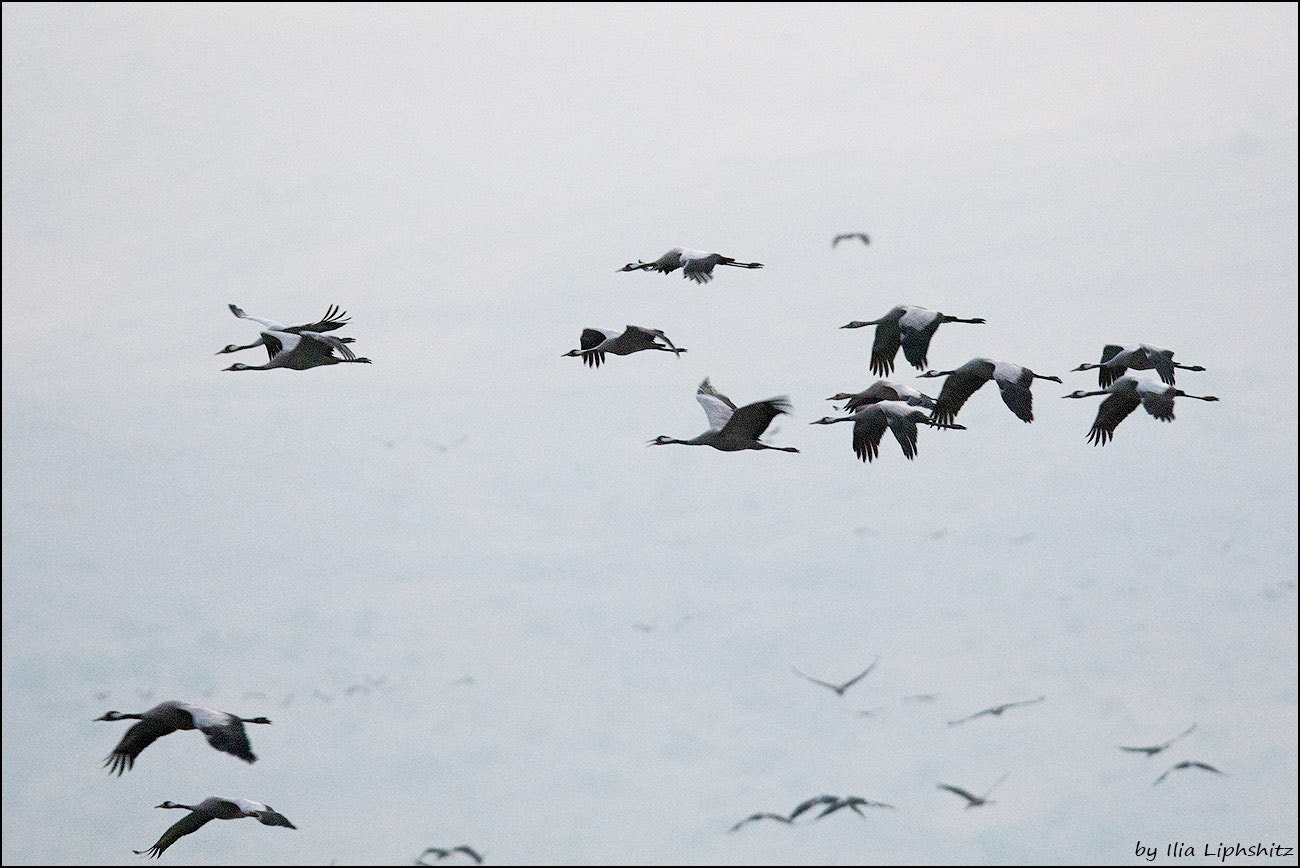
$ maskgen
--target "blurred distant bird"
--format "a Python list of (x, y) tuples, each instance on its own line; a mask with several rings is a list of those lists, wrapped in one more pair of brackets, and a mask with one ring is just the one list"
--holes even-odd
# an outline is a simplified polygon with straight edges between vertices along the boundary
[[(334, 330), (345, 324), (348, 320), (346, 313), (339, 310), (337, 305), (331, 305), (326, 314), (320, 321), (302, 325), (288, 326), (273, 320), (247, 314), (234, 304), (227, 305), (235, 316), (261, 324), (265, 330), (286, 332), (294, 334), (305, 332), (322, 332)], [(246, 345), (228, 345), (216, 354), (231, 353), (264, 345), (265, 337), (261, 336), (256, 342)], [(348, 337), (337, 339), (344, 343), (351, 343), (355, 339)]]
[(840, 797), (826, 794), (823, 794), (806, 800), (794, 808), (790, 815), (792, 821), (799, 816), (817, 805), (826, 805), (833, 804), (840, 801)]
[(1133, 377), (1123, 376), (1113, 382), (1106, 388), (1099, 391), (1077, 391), (1061, 397), (1066, 398), (1080, 398), (1102, 395), (1109, 395), (1100, 405), (1087, 439), (1095, 445), (1104, 445), (1113, 438), (1116, 427), (1141, 404), (1150, 415), (1163, 422), (1174, 421), (1174, 403), (1176, 397), (1185, 397), (1210, 402), (1218, 401), (1218, 397), (1192, 395), (1172, 386), (1168, 386), (1149, 380), (1140, 381)]
[(176, 701), (166, 701), (143, 713), (121, 713), (111, 710), (95, 721), (114, 721), (132, 719), (140, 721), (130, 727), (112, 753), (104, 762), (104, 766), (119, 775), (131, 768), (138, 755), (157, 739), (178, 730), (201, 730), (212, 747), (231, 754), (250, 763), (256, 760), (243, 726), (243, 723), (272, 724), (266, 717), (242, 718), (232, 714)]
[(158, 857), (180, 838), (197, 830), (211, 820), (218, 819), (226, 820), (253, 817), (265, 825), (297, 828), (289, 820), (263, 803), (242, 799), (228, 799), (220, 797), (209, 797), (193, 807), (168, 801), (158, 804), (157, 808), (185, 809), (191, 812), (164, 832), (158, 841), (149, 850), (136, 850), (132, 852)]
[(919, 370), (924, 370), (928, 362), (928, 348), (933, 335), (941, 324), (954, 322), (977, 324), (986, 323), (983, 318), (964, 319), (909, 305), (898, 305), (876, 321), (851, 321), (840, 328), (853, 329), (874, 325), (876, 329), (872, 350), (870, 370), (879, 376), (887, 376), (893, 369), (896, 355), (900, 345), (908, 362)]
[(1045, 700), (1044, 695), (1034, 699), (1007, 703), (980, 711), (964, 718), (948, 722), (948, 726), (957, 725), (965, 722), (985, 715), (996, 716), (1001, 716), (1004, 712), (1010, 708), (1034, 704)]
[(1161, 782), (1172, 772), (1178, 770), (1192, 768), (1197, 768), (1221, 775), (1227, 774), (1207, 764), (1197, 761), (1183, 761), (1176, 764), (1162, 774), (1153, 784), (1153, 786), (1157, 785)]
[(791, 824), (792, 820), (782, 815), (773, 813), (763, 812), (761, 813), (754, 813), (738, 822), (728, 830), (733, 833), (748, 823), (764, 819), (771, 819), (786, 824)]
[(1199, 372), (1207, 370), (1199, 365), (1188, 366), (1173, 361), (1174, 351), (1143, 344), (1126, 346), (1106, 345), (1103, 349), (1100, 364), (1082, 364), (1071, 371), (1098, 369), (1099, 386), (1104, 388), (1112, 384), (1127, 370), (1156, 370), (1162, 382), (1168, 385), (1175, 384), (1175, 368)]
[(923, 408), (896, 401), (883, 401), (867, 405), (849, 415), (842, 417), (825, 417), (809, 424), (831, 425), (840, 422), (854, 421), (852, 446), (855, 455), (864, 462), (869, 462), (879, 455), (879, 445), (887, 428), (893, 432), (906, 458), (912, 461), (917, 453), (918, 423), (938, 427), (965, 430), (965, 426), (954, 423), (938, 423)]
[(676, 348), (661, 330), (645, 328), (628, 324), (622, 333), (606, 329), (584, 328), (581, 337), (581, 348), (568, 351), (563, 357), (580, 356), (588, 366), (597, 367), (605, 360), (605, 354), (625, 355), (644, 350), (659, 350), (671, 352), (679, 356), (686, 348)]
[(965, 808), (978, 807), (987, 804), (992, 804), (988, 797), (995, 788), (1006, 779), (1007, 775), (1005, 773), (987, 792), (981, 796), (976, 796), (962, 788), (940, 783), (937, 788), (954, 793), (966, 799), (968, 803)]
[(849, 796), (838, 799), (823, 810), (815, 819), (820, 819), (843, 808), (848, 807), (860, 816), (865, 818), (865, 814), (859, 809), (863, 807), (872, 807), (894, 809), (893, 805), (873, 801), (857, 796)]
[(680, 268), (684, 271), (683, 276), (701, 284), (709, 282), (712, 278), (712, 271), (715, 265), (723, 265), (751, 269), (763, 268), (761, 263), (743, 263), (720, 254), (691, 249), (673, 248), (653, 262), (643, 262), (629, 263), (616, 271), (652, 270), (667, 274)]
[(1194, 724), (1182, 733), (1161, 744), (1148, 747), (1137, 747), (1119, 746), (1118, 749), (1122, 751), (1140, 753), (1145, 753), (1150, 757), (1161, 752), (1169, 747), (1174, 743), (1193, 732), (1196, 728), (1196, 723), (1192, 723)]
[(838, 696), (843, 696), (847, 690), (871, 672), (879, 661), (879, 656), (866, 669), (856, 676), (845, 682), (837, 685), (820, 680), (807, 675), (792, 667), (793, 671), (798, 675), (816, 684), (826, 687), (835, 692)]
[(943, 424), (950, 423), (971, 395), (992, 378), (997, 384), (1005, 404), (1019, 418), (1027, 423), (1033, 421), (1031, 386), (1034, 378), (1062, 382), (1059, 377), (1039, 375), (1027, 368), (1018, 365), (976, 357), (953, 371), (927, 371), (917, 376), (922, 378), (947, 377), (931, 415), (933, 420)]
[[(346, 346), (344, 339), (309, 331), (297, 333), (267, 330), (261, 333), (270, 358), (266, 365), (250, 366), (237, 363), (223, 370), (231, 371), (268, 370), (278, 368), (297, 370), (306, 370), (314, 367), (349, 362), (371, 364), (371, 359), (359, 358)], [(342, 353), (342, 358), (332, 353), (336, 350)]]
[(427, 849), (417, 857), (416, 864), (427, 864), (422, 861), (425, 856), (431, 853), (439, 860), (443, 859), (454, 853), (460, 852), (465, 854), (479, 864), (483, 862), (483, 857), (472, 848), (466, 845), (461, 845), (447, 849), (431, 847)]
[(790, 411), (789, 399), (783, 396), (756, 402), (737, 408), (731, 400), (713, 389), (707, 376), (697, 389), (697, 399), (705, 411), (710, 426), (706, 432), (689, 440), (674, 439), (662, 434), (646, 445), (680, 444), (685, 445), (706, 445), (722, 451), (733, 451), (770, 449), (798, 453), (798, 448), (769, 446), (758, 439), (777, 415), (786, 414)]
[(837, 246), (840, 241), (852, 239), (860, 239), (864, 245), (870, 245), (870, 238), (864, 233), (846, 233), (835, 236), (832, 242), (832, 247)]
[(884, 401), (902, 401), (910, 405), (933, 409), (936, 403), (935, 399), (912, 388), (883, 379), (879, 379), (865, 390), (855, 393), (840, 392), (826, 399), (830, 401), (847, 400), (842, 412), (850, 413), (866, 406)]

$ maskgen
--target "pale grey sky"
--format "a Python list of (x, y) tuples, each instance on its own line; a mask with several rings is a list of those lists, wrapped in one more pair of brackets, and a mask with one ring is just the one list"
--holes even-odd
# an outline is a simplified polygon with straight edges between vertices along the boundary
[[(3, 5), (3, 861), (131, 864), (177, 817), (152, 805), (223, 795), (271, 803), (300, 828), (214, 823), (177, 843), (163, 859), (194, 864), (405, 863), (429, 846), (473, 845), (495, 863), (1136, 863), (1135, 845), (1204, 844), (1296, 841), (1297, 50), (1295, 5), (141, 6)], [(987, 386), (962, 409), (963, 432), (922, 431), (914, 463), (890, 439), (870, 466), (853, 458), (848, 426), (813, 427), (834, 392), (867, 387), (872, 330), (839, 330), (903, 302), (988, 322), (940, 329), (929, 358), (941, 370), (987, 355), (1065, 379), (1035, 385), (1035, 423), (1019, 423)], [(1208, 371), (1180, 375), (1178, 386), (1221, 402), (1180, 401), (1171, 426), (1135, 413), (1103, 449), (1084, 441), (1099, 400), (1058, 400), (1097, 381), (1069, 370), (1114, 342), (1164, 345)], [(185, 732), (157, 741), (121, 779), (98, 767), (127, 725), (91, 722), (107, 710), (139, 711), (170, 697), (276, 721), (249, 732), (260, 761), (248, 767)], [(337, 302), (367, 366), (231, 374), (217, 348), (257, 336), (226, 304), (285, 321), (309, 321)], [(693, 393), (704, 375), (739, 404), (788, 393), (795, 409), (766, 435), (799, 455), (643, 446), (658, 433), (691, 438), (706, 427)], [(633, 354), (592, 371), (569, 357), (583, 327), (661, 327), (687, 354)], [(614, 269), (679, 245), (764, 262), (762, 271), (722, 269), (711, 284)], [(789, 827), (734, 822), (823, 792), (862, 795), (898, 809)], [(993, 805), (967, 812), (939, 781), (981, 792), (1005, 773)], [(879, 655), (877, 670), (840, 698), (792, 673), (847, 680)], [(1197, 732), (1151, 760), (1114, 749), (1169, 739), (1196, 721)], [(1046, 702), (950, 728), (945, 721), (1039, 694)], [(1158, 774), (1183, 758), (1212, 763), (1228, 776), (1183, 772), (1152, 788)], [(846, 231), (868, 231), (871, 247), (829, 244)], [(936, 390), (900, 359), (894, 380)]]

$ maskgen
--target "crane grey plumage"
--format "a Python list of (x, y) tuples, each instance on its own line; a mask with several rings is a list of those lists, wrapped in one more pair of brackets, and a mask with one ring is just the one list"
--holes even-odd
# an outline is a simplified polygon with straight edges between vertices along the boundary
[[(262, 331), (262, 336), (270, 357), (267, 363), (259, 366), (251, 366), (237, 363), (223, 370), (231, 371), (269, 370), (279, 368), (295, 370), (306, 370), (315, 367), (349, 362), (371, 364), (371, 359), (356, 357), (343, 339), (315, 332), (304, 331), (296, 333), (273, 330)], [(336, 350), (342, 356), (334, 356)]]
[(1087, 439), (1094, 445), (1104, 445), (1111, 440), (1118, 425), (1140, 405), (1152, 416), (1161, 422), (1172, 422), (1174, 418), (1174, 405), (1176, 397), (1185, 397), (1210, 402), (1218, 402), (1218, 397), (1192, 395), (1174, 387), (1148, 380), (1140, 380), (1124, 375), (1103, 389), (1096, 391), (1077, 391), (1061, 397), (1074, 399), (1102, 395), (1108, 396), (1100, 405)]
[(763, 264), (755, 262), (744, 263), (720, 254), (684, 248), (673, 248), (653, 262), (644, 262), (628, 263), (617, 271), (651, 270), (666, 274), (681, 268), (684, 277), (701, 284), (706, 283), (712, 279), (712, 271), (715, 266), (722, 265), (750, 269), (762, 268)]
[(936, 403), (934, 398), (907, 386), (880, 379), (864, 390), (856, 393), (841, 392), (826, 399), (830, 401), (843, 400), (847, 402), (840, 412), (850, 413), (869, 405), (885, 401), (900, 401), (927, 409), (933, 409)]
[(798, 448), (773, 446), (760, 442), (760, 437), (776, 416), (789, 413), (790, 405), (788, 398), (781, 396), (756, 402), (737, 408), (731, 400), (714, 389), (707, 376), (697, 389), (696, 397), (703, 408), (709, 421), (709, 430), (690, 440), (675, 439), (662, 434), (646, 445), (705, 445), (723, 451), (762, 450), (767, 449), (798, 453)]
[[(273, 320), (247, 314), (235, 304), (228, 304), (229, 309), (236, 317), (253, 321), (260, 324), (267, 330), (279, 331), (297, 334), (305, 331), (316, 332), (332, 331), (344, 325), (348, 320), (346, 312), (341, 311), (337, 305), (331, 305), (327, 310), (326, 315), (317, 322), (293, 326), (288, 326)], [(256, 342), (246, 345), (228, 345), (216, 354), (230, 353), (265, 345), (265, 336), (261, 335)], [(354, 339), (349, 336), (338, 339), (345, 343), (351, 343)]]
[(262, 824), (297, 829), (288, 819), (263, 803), (242, 799), (229, 799), (221, 797), (208, 797), (194, 807), (167, 801), (155, 807), (169, 809), (184, 809), (191, 812), (167, 829), (155, 844), (146, 850), (133, 850), (137, 854), (158, 857), (180, 838), (194, 832), (213, 819), (229, 820), (250, 817), (258, 819)]
[(844, 417), (825, 417), (809, 424), (828, 425), (843, 422), (854, 422), (852, 443), (854, 454), (862, 461), (869, 462), (878, 457), (880, 444), (886, 430), (891, 430), (908, 460), (913, 460), (917, 453), (918, 423), (935, 427), (964, 430), (965, 426), (950, 422), (937, 422), (924, 408), (897, 401), (881, 401), (868, 405)]
[(213, 748), (233, 755), (252, 764), (255, 759), (243, 723), (272, 724), (266, 717), (245, 718), (208, 708), (177, 701), (165, 701), (142, 713), (122, 713), (111, 710), (95, 721), (138, 720), (128, 730), (110, 755), (104, 760), (104, 766), (118, 775), (131, 768), (139, 754), (158, 738), (179, 730), (200, 730)]
[(879, 376), (887, 376), (893, 369), (897, 352), (901, 345), (907, 361), (919, 370), (923, 370), (928, 363), (928, 350), (931, 339), (941, 324), (952, 322), (975, 324), (985, 324), (984, 318), (961, 318), (910, 305), (897, 305), (881, 318), (870, 321), (851, 321), (840, 328), (853, 329), (874, 325), (876, 329), (872, 350), (870, 370)]
[(1206, 368), (1198, 365), (1184, 365), (1173, 360), (1174, 351), (1145, 344), (1132, 345), (1106, 345), (1103, 349), (1099, 364), (1081, 364), (1071, 371), (1098, 370), (1098, 380), (1100, 388), (1106, 388), (1122, 376), (1126, 370), (1155, 370), (1163, 383), (1174, 386), (1176, 368), (1202, 373)]
[(832, 242), (832, 248), (836, 247), (840, 241), (855, 239), (860, 239), (864, 245), (870, 245), (870, 238), (864, 233), (843, 233), (835, 236)]
[(604, 362), (606, 353), (617, 355), (626, 355), (643, 350), (660, 350), (674, 353), (678, 358), (685, 348), (676, 348), (661, 330), (651, 329), (628, 324), (623, 332), (586, 327), (581, 334), (580, 348), (565, 353), (562, 357), (580, 356), (589, 367), (597, 367)]
[(958, 368), (950, 371), (928, 371), (917, 376), (922, 378), (947, 377), (931, 415), (934, 420), (943, 423), (951, 422), (964, 404), (980, 387), (990, 380), (997, 382), (1004, 403), (1020, 419), (1028, 423), (1033, 421), (1031, 386), (1034, 378), (1062, 382), (1059, 377), (1038, 374), (1023, 366), (981, 358), (975, 358)]

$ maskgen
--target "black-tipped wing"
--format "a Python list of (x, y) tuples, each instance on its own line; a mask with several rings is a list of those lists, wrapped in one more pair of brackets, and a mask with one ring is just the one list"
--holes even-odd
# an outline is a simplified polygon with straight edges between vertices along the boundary
[(1159, 352), (1148, 350), (1147, 357), (1160, 378), (1166, 385), (1175, 385), (1175, 370), (1172, 352)]
[(958, 369), (947, 376), (934, 409), (932, 410), (931, 419), (940, 424), (951, 424), (966, 401), (990, 378), (973, 371)]
[(901, 332), (896, 320), (887, 320), (876, 325), (872, 349), (870, 368), (873, 373), (882, 377), (889, 375), (893, 370), (895, 357), (900, 346)]
[(282, 352), (284, 348), (281, 339), (272, 332), (267, 331), (263, 331), (261, 335), (264, 345), (268, 353), (268, 360), (274, 359), (274, 357)]
[(732, 414), (722, 429), (722, 437), (746, 441), (750, 440), (757, 441), (776, 416), (790, 413), (789, 399), (783, 396), (752, 403), (739, 408)]
[(887, 415), (888, 424), (899, 444), (906, 458), (912, 461), (917, 453), (918, 432), (916, 422), (909, 416)]
[(135, 760), (143, 750), (160, 737), (175, 731), (175, 727), (164, 726), (153, 720), (140, 720), (129, 728), (111, 754), (104, 761), (104, 767), (109, 768), (111, 774), (115, 773), (120, 776), (123, 772), (132, 768)]
[(1115, 428), (1139, 405), (1140, 400), (1136, 392), (1126, 391), (1109, 395), (1101, 404), (1087, 439), (1094, 445), (1103, 445), (1113, 439)]
[(158, 857), (180, 838), (197, 830), (214, 818), (206, 812), (192, 811), (167, 829), (156, 843), (146, 851), (132, 851), (138, 854), (147, 854), (154, 857)]
[(476, 863), (481, 864), (483, 860), (482, 856), (469, 846), (463, 845), (452, 848), (452, 852), (456, 852), (458, 851), (464, 853), (475, 861)]
[(331, 305), (326, 314), (322, 319), (316, 322), (287, 328), (286, 331), (297, 333), (305, 331), (318, 332), (335, 330), (345, 324), (349, 319), (346, 313), (340, 310), (337, 305)]
[(888, 425), (885, 415), (881, 410), (870, 414), (854, 423), (852, 444), (855, 455), (864, 462), (869, 462), (879, 455), (879, 446)]
[(582, 333), (580, 342), (581, 356), (584, 362), (590, 367), (598, 367), (605, 359), (605, 352), (593, 352), (594, 348), (602, 344), (608, 338), (603, 331), (586, 327)]
[(1027, 423), (1033, 422), (1032, 401), (1032, 393), (1030, 388), (1017, 382), (1012, 382), (1004, 380), (997, 380), (997, 384), (1000, 390), (1002, 398), (1007, 407), (1019, 418)]
[(1125, 372), (1127, 366), (1107, 364), (1125, 349), (1119, 345), (1105, 345), (1102, 352), (1098, 374), (1098, 380), (1100, 388), (1107, 388)]
[(1141, 391), (1139, 394), (1141, 402), (1148, 413), (1159, 421), (1170, 422), (1174, 420), (1174, 395), (1170, 392), (1163, 392)]
[(258, 812), (256, 816), (260, 823), (270, 826), (278, 826), (296, 829), (297, 827), (289, 821), (286, 817), (267, 806), (267, 810)]
[(232, 719), (232, 722), (216, 725), (199, 727), (206, 737), (208, 742), (213, 748), (233, 755), (250, 763), (256, 762), (256, 757), (253, 753), (242, 722)]
[(942, 321), (939, 316), (934, 316), (920, 328), (913, 328), (900, 321), (901, 344), (904, 355), (908, 362), (919, 370), (925, 370), (927, 364), (928, 348), (932, 338)]

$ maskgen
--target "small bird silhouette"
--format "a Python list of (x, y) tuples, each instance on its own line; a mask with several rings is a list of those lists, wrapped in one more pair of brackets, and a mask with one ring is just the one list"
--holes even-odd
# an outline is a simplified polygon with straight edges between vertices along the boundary
[(1158, 785), (1173, 771), (1190, 768), (1197, 768), (1221, 775), (1227, 774), (1207, 764), (1197, 761), (1183, 761), (1176, 764), (1162, 774), (1153, 784), (1153, 786)]
[(948, 791), (967, 799), (968, 803), (966, 806), (967, 809), (993, 803), (988, 798), (992, 791), (1006, 779), (1007, 775), (1005, 774), (995, 782), (983, 796), (976, 796), (962, 788), (940, 783), (937, 788)]
[(864, 233), (846, 233), (835, 236), (832, 242), (832, 248), (836, 247), (840, 241), (854, 239), (860, 239), (864, 245), (870, 245), (870, 238)]
[(790, 820), (794, 820), (799, 816), (817, 805), (830, 804), (840, 801), (839, 797), (827, 794), (823, 794), (808, 799), (796, 806), (790, 814)]
[(759, 820), (766, 819), (775, 820), (787, 824), (791, 824), (792, 820), (782, 815), (768, 812), (761, 812), (752, 814), (734, 825), (729, 831), (733, 833), (748, 823)]
[(983, 710), (958, 720), (948, 721), (948, 726), (957, 725), (984, 715), (1000, 716), (1005, 711), (1010, 708), (1038, 703), (1045, 700), (1045, 695), (1034, 699), (1007, 703)]
[(1149, 757), (1161, 752), (1169, 747), (1174, 743), (1193, 732), (1196, 728), (1197, 724), (1193, 722), (1192, 726), (1182, 733), (1161, 744), (1148, 747), (1141, 747), (1119, 746), (1118, 749), (1127, 752), (1146, 753)]
[(873, 801), (857, 796), (848, 796), (839, 799), (827, 806), (815, 819), (820, 819), (843, 808), (847, 807), (865, 819), (865, 815), (859, 808), (864, 807), (873, 807), (894, 809), (893, 805)]
[(792, 667), (792, 670), (798, 675), (814, 683), (828, 688), (837, 694), (843, 696), (847, 690), (863, 678), (872, 671), (879, 661), (879, 656), (875, 661), (862, 672), (844, 683), (837, 685), (809, 676), (801, 672), (796, 668)]
[(420, 865), (429, 864), (423, 862), (423, 857), (431, 853), (439, 860), (446, 858), (453, 853), (460, 852), (464, 853), (471, 858), (478, 864), (483, 863), (483, 857), (469, 846), (465, 845), (461, 845), (448, 849), (432, 847), (428, 848), (417, 857), (416, 864)]

